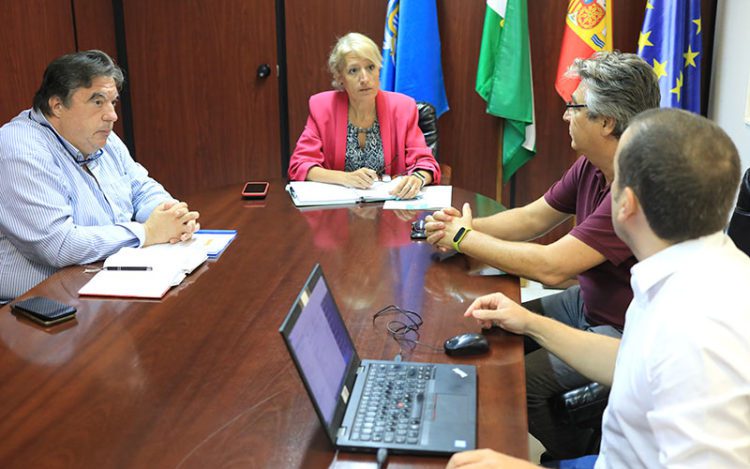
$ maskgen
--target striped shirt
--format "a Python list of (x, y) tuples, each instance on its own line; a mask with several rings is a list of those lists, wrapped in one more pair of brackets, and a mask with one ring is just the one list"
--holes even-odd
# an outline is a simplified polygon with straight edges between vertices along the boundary
[(0, 298), (14, 298), (37, 284), (62, 267), (93, 262), (104, 259), (121, 248), (142, 246), (145, 236), (143, 225), (155, 207), (171, 197), (158, 182), (152, 179), (141, 165), (133, 161), (125, 144), (112, 132), (104, 147), (91, 155), (83, 155), (54, 130), (42, 113), (26, 109), (0, 129)]

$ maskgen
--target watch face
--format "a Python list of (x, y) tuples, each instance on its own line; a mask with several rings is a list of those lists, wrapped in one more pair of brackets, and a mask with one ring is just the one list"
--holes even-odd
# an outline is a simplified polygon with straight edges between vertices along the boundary
[(467, 228), (461, 227), (456, 233), (454, 236), (453, 241), (454, 242), (458, 242), (466, 229)]

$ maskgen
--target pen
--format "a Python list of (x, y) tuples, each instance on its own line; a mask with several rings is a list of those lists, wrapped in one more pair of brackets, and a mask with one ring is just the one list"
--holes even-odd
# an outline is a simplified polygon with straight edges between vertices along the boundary
[(154, 270), (149, 266), (105, 266), (102, 270), (111, 271), (149, 271)]

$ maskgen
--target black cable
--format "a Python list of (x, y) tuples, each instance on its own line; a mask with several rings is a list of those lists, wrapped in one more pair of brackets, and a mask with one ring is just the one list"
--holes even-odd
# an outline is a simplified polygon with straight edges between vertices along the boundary
[(432, 352), (443, 352), (443, 348), (435, 346), (419, 341), (419, 329), (423, 323), (423, 319), (419, 313), (401, 308), (394, 305), (388, 305), (375, 313), (372, 318), (374, 326), (379, 317), (387, 316), (397, 314), (401, 318), (389, 321), (386, 325), (386, 329), (391, 336), (399, 345), (401, 352), (411, 353), (418, 345), (426, 347), (432, 350)]

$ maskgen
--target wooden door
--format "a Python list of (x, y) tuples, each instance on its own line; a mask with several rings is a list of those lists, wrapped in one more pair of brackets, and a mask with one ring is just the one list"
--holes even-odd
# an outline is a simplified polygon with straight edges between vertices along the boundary
[[(239, 193), (242, 181), (277, 177), (281, 175), (275, 15), (274, 0), (130, 0), (123, 2), (125, 31), (136, 159), (178, 199), (201, 189), (237, 183)], [(272, 73), (265, 78), (258, 78), (257, 71), (260, 64), (268, 64)]]
[(377, 1), (285, 0), (286, 39), (288, 82), (289, 140), (290, 151), (293, 151), (304, 127), (309, 112), (308, 103), (309, 97), (316, 93), (333, 89), (331, 84), (332, 78), (327, 65), (328, 58), (332, 48), (338, 38), (352, 31), (359, 32), (368, 36), (380, 46), (382, 42), (387, 1)]

